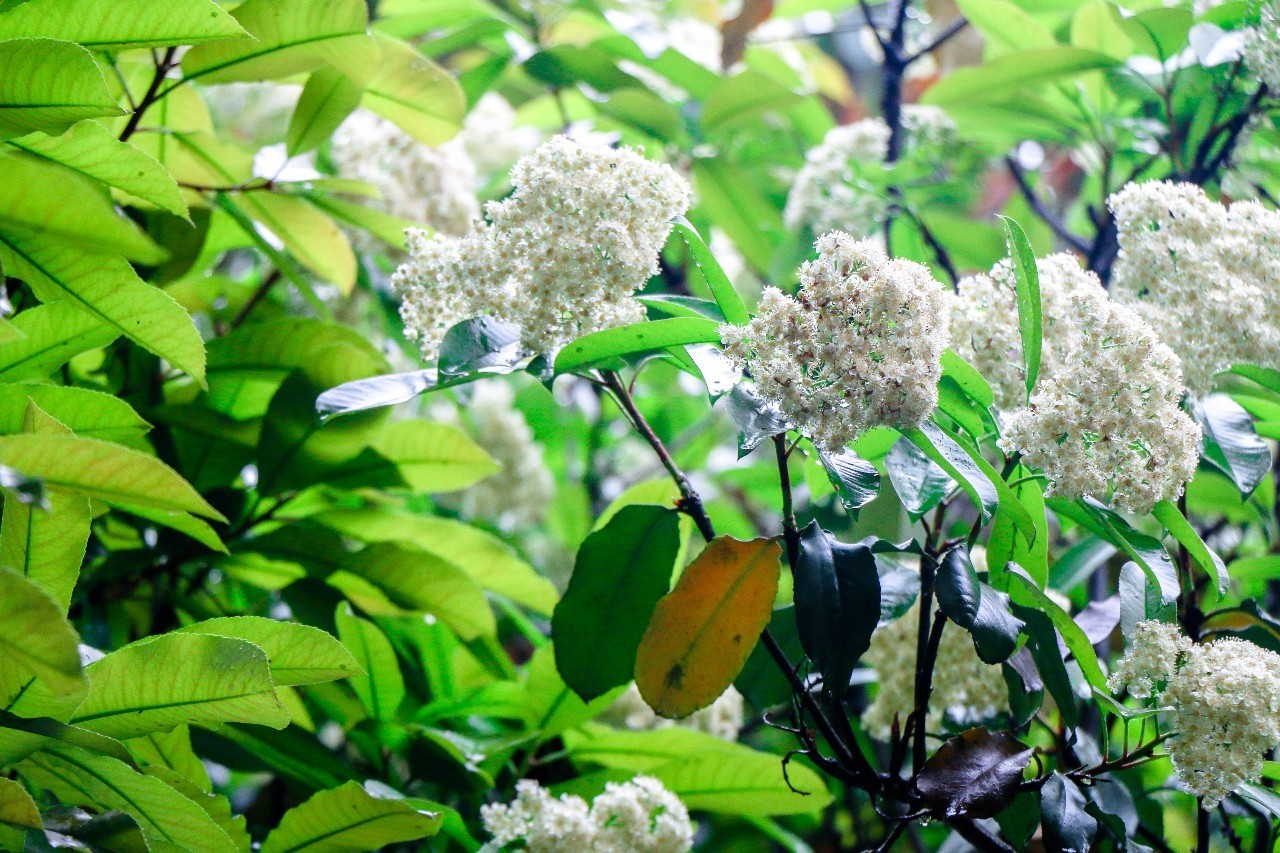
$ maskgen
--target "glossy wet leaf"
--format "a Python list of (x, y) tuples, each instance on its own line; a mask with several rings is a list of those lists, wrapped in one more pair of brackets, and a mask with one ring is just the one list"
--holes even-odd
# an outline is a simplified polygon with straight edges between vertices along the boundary
[(1046, 849), (1055, 853), (1086, 853), (1091, 849), (1098, 825), (1096, 819), (1086, 812), (1086, 798), (1075, 783), (1066, 779), (1061, 773), (1054, 772), (1041, 790), (1041, 816)]
[(723, 315), (726, 322), (738, 325), (746, 325), (750, 320), (750, 316), (742, 299), (705, 242), (690, 222), (682, 217), (677, 217), (674, 223), (673, 230), (682, 240), (689, 250), (695, 266), (703, 277)]
[(638, 649), (635, 669), (636, 683), (648, 704), (664, 717), (681, 718), (714, 702), (737, 676), (769, 620), (779, 579), (781, 547), (770, 539), (743, 541), (721, 536), (707, 546), (696, 560), (687, 567), (672, 591), (659, 602)]
[(1203, 435), (1203, 456), (1208, 462), (1231, 478), (1242, 495), (1247, 496), (1253, 493), (1271, 468), (1271, 451), (1266, 442), (1257, 435), (1251, 417), (1239, 404), (1224, 394), (1213, 394), (1192, 404), (1190, 408), (1191, 413), (1201, 427)]
[(904, 507), (913, 519), (919, 519), (936, 507), (955, 485), (949, 474), (905, 436), (894, 444), (885, 460), (885, 466), (896, 493)]
[(1011, 735), (1003, 732), (994, 733), (979, 727), (947, 741), (926, 762), (917, 780), (917, 786), (926, 805), (937, 814), (948, 817), (992, 817), (1010, 803), (1015, 796), (1034, 751)]
[(872, 551), (863, 543), (841, 544), (814, 521), (801, 534), (800, 556), (793, 570), (795, 590), (795, 616), (803, 649), (823, 676), (824, 689), (840, 697), (849, 684), (854, 666), (869, 647), (872, 635), (880, 619), (880, 580)]
[(819, 451), (819, 458), (845, 510), (852, 513), (874, 500), (879, 494), (881, 476), (875, 466), (863, 459), (850, 449), (836, 454)]

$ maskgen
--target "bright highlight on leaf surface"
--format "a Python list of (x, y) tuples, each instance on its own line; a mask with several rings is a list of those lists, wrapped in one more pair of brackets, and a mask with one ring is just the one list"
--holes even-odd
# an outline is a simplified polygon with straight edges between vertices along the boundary
[(697, 559), (687, 567), (673, 591), (659, 602), (638, 649), (635, 668), (636, 682), (645, 700), (662, 716), (680, 719), (710, 704), (723, 693), (742, 668), (769, 619), (779, 580), (781, 549), (777, 542), (760, 537), (746, 542), (722, 536), (711, 542)]

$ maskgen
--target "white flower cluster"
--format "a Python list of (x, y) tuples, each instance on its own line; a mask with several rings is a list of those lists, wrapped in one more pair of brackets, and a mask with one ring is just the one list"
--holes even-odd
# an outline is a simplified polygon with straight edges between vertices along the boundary
[(1192, 393), (1203, 394), (1214, 389), (1214, 375), (1238, 363), (1280, 368), (1280, 236), (1280, 215), (1254, 202), (1238, 202), (1228, 208), (1209, 199), (1199, 187), (1189, 184), (1154, 182), (1128, 185), (1108, 201), (1118, 223), (1120, 252), (1114, 271), (1112, 293), (1115, 300), (1130, 304), (1154, 327), (1161, 339), (1182, 356), (1186, 384)]
[(1046, 494), (1062, 495), (1072, 499), (1087, 495), (1133, 513), (1147, 513), (1158, 500), (1176, 498), (1197, 467), (1200, 429), (1179, 406), (1183, 390), (1180, 364), (1171, 349), (1158, 341), (1150, 326), (1131, 310), (1106, 298), (1103, 293), (1083, 289), (1070, 295), (1070, 319), (1080, 331), (1079, 343), (1069, 361), (1038, 383), (1027, 407), (1007, 416), (999, 446), (1007, 452), (1020, 451), (1029, 466), (1043, 471), (1050, 481)]
[(381, 196), (371, 203), (382, 211), (446, 234), (461, 235), (470, 231), (481, 212), (475, 189), (477, 180), (475, 165), (458, 137), (435, 148), (422, 144), (382, 117), (365, 110), (357, 110), (339, 128), (332, 141), (330, 156), (339, 175), (372, 184)]
[(631, 149), (588, 148), (560, 135), (516, 163), (511, 175), (514, 193), (505, 200), (486, 204), (487, 221), (460, 239), (409, 231), (410, 259), (392, 277), (392, 287), (403, 299), (401, 311), (409, 337), (418, 341), (426, 359), (434, 358), (445, 330), (460, 320), (486, 314), (522, 326), (522, 344), (537, 352), (551, 352), (583, 334), (643, 320), (643, 308), (632, 296), (656, 272), (659, 253), (671, 228), (671, 219), (687, 210), (690, 194), (688, 183), (667, 165), (650, 162)]
[(757, 317), (746, 326), (723, 325), (720, 331), (729, 361), (749, 371), (762, 397), (778, 405), (784, 415), (807, 436), (826, 450), (836, 451), (873, 426), (912, 427), (928, 418), (936, 404), (941, 355), (948, 343), (948, 294), (926, 267), (910, 261), (889, 258), (870, 240), (856, 240), (844, 232), (831, 232), (815, 242), (819, 258), (800, 267), (801, 288), (794, 298), (773, 287), (765, 289)]
[(512, 803), (487, 805), (481, 808), (482, 824), (493, 839), (481, 849), (486, 853), (507, 849), (523, 849), (533, 853), (683, 853), (693, 846), (693, 826), (685, 805), (655, 778), (638, 776), (628, 783), (608, 783), (604, 792), (596, 796), (590, 806), (580, 797), (565, 794), (555, 799), (535, 781), (523, 780), (516, 785), (517, 797)]
[[(970, 635), (953, 624), (943, 630), (935, 666), (932, 691), (926, 723), (928, 731), (938, 732), (947, 718), (963, 723), (978, 723), (1009, 710), (1008, 690), (1000, 665), (988, 665), (979, 658)], [(915, 706), (914, 698), (919, 601), (894, 622), (876, 628), (863, 660), (874, 669), (878, 679), (878, 691), (861, 720), (867, 732), (882, 741), (889, 738), (895, 716), (902, 726)]]
[(1252, 29), (1246, 40), (1243, 57), (1246, 65), (1259, 81), (1268, 86), (1273, 97), (1280, 96), (1280, 0), (1271, 0), (1262, 6), (1260, 25)]
[(536, 440), (523, 413), (515, 405), (514, 392), (508, 383), (497, 381), (487, 381), (472, 384), (472, 398), (462, 411), (453, 406), (433, 408), (430, 413), (435, 419), (461, 427), (501, 466), (501, 471), (452, 496), (441, 496), (442, 502), (455, 505), (460, 514), (466, 519), (483, 519), (509, 532), (529, 528), (541, 522), (555, 494), (555, 480), (543, 462), (544, 448)]
[(601, 716), (601, 721), (619, 727), (635, 731), (661, 729), (677, 726), (707, 733), (726, 741), (736, 741), (744, 724), (744, 698), (732, 685), (710, 705), (680, 720), (673, 720), (660, 717), (649, 707), (633, 683)]
[(1190, 792), (1203, 798), (1205, 807), (1211, 809), (1240, 785), (1259, 779), (1266, 754), (1280, 743), (1280, 656), (1241, 639), (1227, 638), (1196, 645), (1178, 633), (1176, 627), (1149, 628), (1150, 623), (1141, 623), (1135, 632), (1133, 645), (1108, 683), (1113, 690), (1127, 684), (1134, 695), (1144, 698), (1155, 693), (1158, 704), (1168, 708), (1171, 727), (1175, 734), (1169, 741), (1169, 753), (1179, 777)]
[[(807, 226), (816, 234), (840, 229), (859, 236), (868, 236), (877, 230), (886, 218), (888, 204), (883, 185), (884, 160), (888, 149), (890, 130), (882, 118), (875, 117), (832, 128), (819, 145), (808, 152), (805, 164), (796, 175), (785, 209), (786, 224), (792, 228)], [(907, 105), (902, 114), (904, 133), (903, 157), (941, 168), (945, 162), (944, 154), (956, 146), (956, 125), (942, 110), (932, 106)]]
[[(1019, 325), (1016, 289), (1013, 270), (1007, 259), (997, 264), (988, 275), (979, 274), (960, 280), (952, 311), (952, 347), (988, 380), (995, 395), (997, 407), (1005, 412), (1022, 406), (1026, 399), (1026, 378)], [(1061, 366), (1071, 363), (1081, 338), (1081, 331), (1072, 311), (1072, 299), (1079, 295), (1101, 299), (1104, 290), (1096, 275), (1082, 268), (1074, 256), (1060, 252), (1037, 261), (1042, 309), (1043, 343), (1039, 376), (1042, 380), (1054, 374)]]

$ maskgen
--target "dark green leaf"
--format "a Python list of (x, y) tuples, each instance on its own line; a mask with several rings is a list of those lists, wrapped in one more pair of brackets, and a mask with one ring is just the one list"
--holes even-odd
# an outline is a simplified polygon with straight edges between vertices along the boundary
[(1025, 624), (1024, 630), (1028, 638), (1027, 644), (1043, 684), (1053, 698), (1067, 726), (1074, 729), (1079, 720), (1078, 702), (1059, 646), (1058, 635), (1050, 618), (1038, 609), (1023, 607), (1015, 603), (1012, 610)]
[(510, 372), (529, 356), (521, 349), (519, 327), (488, 317), (480, 317), (463, 321), (447, 330), (441, 345), (438, 363), (441, 377), (457, 377), (478, 372), (505, 373)]
[(1025, 770), (1035, 751), (1006, 732), (995, 733), (977, 727), (947, 741), (926, 762), (918, 778), (917, 786), (926, 805), (936, 814), (950, 818), (963, 817), (981, 818), (994, 816), (1007, 807), (1016, 795)]
[(819, 451), (819, 457), (823, 466), (845, 509), (852, 514), (876, 498), (880, 487), (880, 475), (875, 466), (860, 457), (850, 449), (837, 454), (830, 454), (824, 451)]
[(880, 616), (880, 582), (873, 555), (867, 545), (839, 543), (814, 521), (801, 534), (799, 559), (793, 568), (795, 611), (802, 646), (823, 676), (824, 689), (836, 697), (841, 696), (848, 685), (855, 665), (868, 648)]
[(939, 607), (945, 615), (962, 628), (971, 629), (978, 617), (981, 595), (981, 585), (966, 548), (960, 545), (948, 549), (939, 562), (936, 578), (936, 592)]
[(1123, 551), (1141, 567), (1158, 586), (1163, 602), (1168, 603), (1176, 599), (1180, 590), (1178, 571), (1164, 546), (1159, 540), (1135, 530), (1122, 518), (1103, 505), (1086, 497), (1079, 502), (1106, 538)]
[(775, 435), (784, 433), (791, 427), (779, 409), (759, 395), (754, 388), (745, 383), (738, 383), (719, 405), (738, 429), (738, 449), (740, 459), (765, 440)]
[(1087, 853), (1091, 850), (1094, 837), (1097, 831), (1097, 821), (1085, 811), (1087, 803), (1083, 794), (1075, 783), (1066, 779), (1061, 773), (1055, 772), (1041, 789), (1041, 815), (1046, 849), (1054, 853)]
[(1131, 637), (1134, 629), (1139, 622), (1154, 620), (1170, 622), (1175, 618), (1173, 601), (1163, 602), (1160, 588), (1151, 582), (1148, 575), (1135, 562), (1127, 562), (1122, 566), (1119, 578), (1120, 620), (1122, 632), (1126, 638)]
[(636, 652), (657, 602), (668, 592), (680, 546), (679, 515), (674, 510), (654, 505), (633, 505), (622, 508), (604, 527), (590, 534), (580, 547), (568, 588), (553, 614), (552, 625), (557, 667), (566, 684), (588, 702), (633, 679)]

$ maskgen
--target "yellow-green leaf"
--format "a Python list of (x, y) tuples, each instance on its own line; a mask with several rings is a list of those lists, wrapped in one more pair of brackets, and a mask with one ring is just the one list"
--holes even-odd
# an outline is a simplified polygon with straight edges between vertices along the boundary
[(174, 633), (144, 639), (109, 654), (85, 668), (90, 681), (89, 693), (70, 721), (75, 725), (115, 738), (131, 738), (195, 723), (216, 725), (227, 722), (241, 722), (282, 728), (290, 722), (288, 714), (277, 699), (265, 651), (250, 642), (229, 637)]
[(35, 306), (19, 313), (12, 319), (12, 325), (24, 334), (19, 340), (0, 343), (0, 382), (12, 382), (27, 379), (43, 379), (79, 353), (107, 346), (119, 336), (119, 331), (102, 323), (73, 305), (63, 302)]
[(379, 720), (394, 720), (398, 707), (405, 697), (405, 684), (394, 650), (386, 636), (374, 623), (354, 615), (349, 604), (343, 603), (336, 609), (335, 620), (339, 637), (364, 672), (352, 678), (350, 684), (371, 716)]
[(360, 87), (344, 74), (330, 67), (322, 67), (311, 74), (295, 107), (286, 135), (287, 153), (292, 156), (312, 150), (331, 137), (334, 132), (359, 104), (363, 93)]
[(440, 814), (418, 810), (402, 800), (373, 797), (354, 780), (332, 790), (321, 791), (285, 814), (278, 827), (266, 836), (259, 853), (362, 853), (396, 843), (412, 841), (434, 835), (439, 831), (443, 820)]
[(167, 293), (142, 281), (129, 264), (119, 257), (96, 257), (46, 240), (42, 237), (24, 237), (0, 233), (0, 253), (10, 276), (24, 279), (42, 302), (67, 301), (128, 337), (143, 348), (168, 361), (200, 382), (204, 382), (206, 356), (203, 342), (190, 316)]
[(333, 220), (301, 197), (271, 192), (244, 193), (239, 199), (241, 208), (256, 221), (270, 230), (296, 259), (323, 279), (338, 286), (344, 294), (349, 294), (354, 287), (356, 274), (356, 259), (346, 236)]
[[(178, 216), (187, 217), (188, 210), (177, 182), (154, 157), (127, 142), (122, 142), (102, 124), (85, 120), (59, 136), (37, 133), (10, 140), (9, 144), (31, 155), (56, 163), (90, 179), (101, 181)], [(6, 18), (0, 15), (0, 23)]]
[(64, 617), (62, 607), (39, 584), (7, 569), (0, 569), (0, 652), (14, 663), (24, 666), (36, 675), (54, 695), (69, 695), (83, 688), (84, 680), (78, 649), (79, 637)]
[(363, 0), (248, 0), (231, 12), (236, 20), (253, 37), (199, 45), (190, 50), (183, 59), (183, 71), (188, 79), (199, 78), (205, 83), (275, 79), (315, 69), (325, 60), (328, 48), (334, 48), (336, 53), (347, 51), (367, 37), (367, 10)]
[[(55, 134), (60, 133), (82, 119), (123, 115), (126, 111), (118, 106), (91, 54), (84, 48), (70, 42), (43, 38), (0, 40), (0, 141), (38, 131)], [(10, 183), (7, 179), (0, 187)]]
[(648, 704), (664, 717), (681, 718), (713, 703), (735, 679), (769, 620), (779, 581), (781, 549), (777, 543), (765, 537), (744, 542), (728, 537), (717, 537), (685, 570), (673, 590), (659, 602), (637, 652), (636, 683)]
[(267, 655), (272, 676), (277, 685), (286, 686), (318, 683), (348, 677), (360, 673), (360, 667), (340, 641), (324, 631), (310, 626), (253, 616), (240, 616), (209, 619), (179, 628), (179, 632), (207, 634), (241, 639), (261, 647)]
[(18, 767), (22, 775), (52, 792), (64, 803), (121, 811), (133, 818), (153, 851), (207, 851), (211, 853), (236, 853), (236, 849), (226, 834), (197, 804), (160, 780), (140, 773), (119, 760), (71, 746), (56, 744), (29, 758)]
[(411, 136), (426, 145), (437, 145), (450, 139), (460, 130), (466, 110), (466, 101), (461, 89), (451, 75), (409, 44), (382, 34), (376, 34), (369, 39), (344, 46), (344, 50), (332, 52), (328, 61), (364, 90), (362, 105), (390, 120)]
[[(0, 236), (15, 237), (24, 236), (23, 242), (55, 243), (72, 247), (80, 252), (107, 255), (122, 255), (141, 262), (155, 263), (165, 259), (166, 253), (128, 219), (118, 215), (107, 197), (93, 184), (71, 170), (24, 154), (0, 152), (0, 172), (5, 178), (0, 184)], [(18, 275), (5, 259), (4, 263), (8, 276)], [(4, 67), (1, 54), (0, 67)]]
[(95, 439), (64, 435), (24, 435), (0, 436), (0, 462), (30, 476), (43, 479), (48, 487), (65, 489), (112, 504), (135, 504), (174, 512), (187, 511), (218, 520), (225, 521), (179, 474), (157, 458), (126, 447)]
[(0, 39), (42, 37), (75, 42), (90, 49), (137, 48), (195, 44), (200, 42), (245, 36), (244, 32), (231, 16), (210, 0), (164, 0), (163, 4), (150, 0), (28, 0), (0, 15)]
[(25, 830), (41, 831), (43, 827), (39, 810), (29, 793), (17, 782), (0, 776), (0, 847), (7, 849), (20, 850), (25, 848)]

